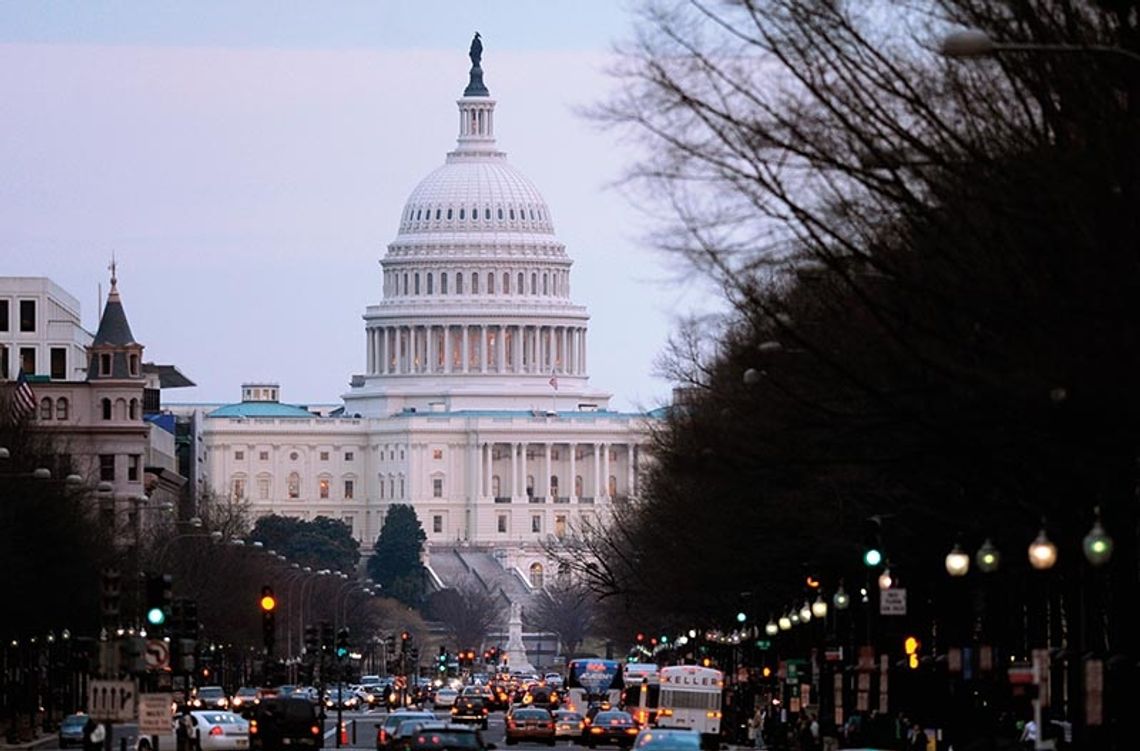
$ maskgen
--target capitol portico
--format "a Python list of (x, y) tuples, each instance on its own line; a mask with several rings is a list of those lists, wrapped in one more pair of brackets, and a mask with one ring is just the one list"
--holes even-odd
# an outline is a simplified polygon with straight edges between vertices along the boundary
[(480, 577), (490, 560), (529, 587), (541, 586), (549, 564), (539, 544), (607, 511), (614, 501), (637, 495), (649, 415), (610, 411), (608, 394), (588, 384), (588, 311), (571, 299), (571, 259), (555, 235), (550, 209), (535, 186), (509, 164), (495, 142), (495, 103), (482, 81), (481, 46), (476, 39), (468, 85), (458, 103), (458, 142), (445, 161), (413, 190), (399, 217), (397, 234), (381, 260), (380, 301), (365, 309), (365, 372), (353, 376), (341, 411), (323, 418), (281, 402), (277, 384), (244, 385), (242, 401), (210, 412), (203, 428), (213, 489), (250, 501), (256, 514), (276, 513), (308, 518), (323, 515), (344, 520), (369, 550), (392, 503), (414, 506), (429, 540), (431, 571), (441, 580), (473, 570)]

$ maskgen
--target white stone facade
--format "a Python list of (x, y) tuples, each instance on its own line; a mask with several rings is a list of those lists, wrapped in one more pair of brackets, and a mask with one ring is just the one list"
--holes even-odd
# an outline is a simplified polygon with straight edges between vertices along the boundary
[(415, 507), (432, 549), (460, 544), (493, 550), (501, 562), (524, 571), (546, 564), (539, 543), (607, 510), (613, 499), (637, 495), (647, 416), (608, 411), (609, 395), (590, 387), (587, 366), (587, 311), (571, 299), (571, 259), (555, 236), (550, 211), (536, 188), (509, 164), (494, 142), (494, 101), (485, 95), (459, 98), (460, 129), (457, 148), (413, 190), (401, 215), (398, 233), (381, 262), (380, 301), (365, 308), (365, 373), (353, 376), (342, 416), (316, 417), (263, 396), (243, 391), (243, 402), (218, 409), (205, 420), (208, 473), (214, 490), (249, 499), (257, 515), (275, 513), (307, 518), (323, 515), (346, 520), (367, 551), (378, 535), (388, 506), (405, 502)]

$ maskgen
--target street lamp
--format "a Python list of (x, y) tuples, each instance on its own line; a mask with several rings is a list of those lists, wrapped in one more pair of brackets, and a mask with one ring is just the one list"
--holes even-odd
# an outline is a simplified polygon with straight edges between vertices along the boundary
[(1095, 510), (1096, 517), (1093, 526), (1083, 540), (1083, 548), (1086, 558), (1092, 566), (1101, 566), (1110, 559), (1113, 551), (1113, 539), (1105, 532), (1100, 519), (1100, 511), (1098, 506)]
[(766, 635), (770, 636), (774, 636), (779, 632), (780, 628), (776, 622), (770, 618), (770, 619), (765, 626), (765, 631)]
[(792, 622), (790, 616), (786, 613), (779, 618), (778, 622), (778, 626), (779, 630), (784, 631), (789, 631), (792, 627)]
[(828, 612), (828, 605), (823, 599), (821, 595), (817, 595), (816, 599), (811, 606), (811, 612), (813, 616), (820, 619), (825, 618)]
[(1028, 548), (1029, 563), (1037, 570), (1048, 570), (1055, 564), (1057, 555), (1057, 548), (1048, 538), (1043, 527)]
[(977, 552), (975, 557), (979, 570), (984, 573), (991, 573), (999, 569), (1001, 556), (991, 539), (987, 538)]
[(968, 573), (970, 564), (970, 558), (968, 554), (963, 551), (960, 545), (956, 544), (948, 554), (945, 559), (945, 567), (949, 575), (953, 577), (960, 577), (964, 576)]
[(742, 611), (741, 611), (736, 614), (736, 621), (739, 623), (745, 623), (747, 619), (747, 615)]
[(845, 591), (842, 585), (840, 585), (833, 597), (833, 605), (839, 610), (844, 610), (850, 605), (850, 598)]
[(1047, 44), (1039, 43), (1012, 43), (996, 42), (983, 31), (975, 29), (967, 29), (953, 32), (944, 37), (940, 47), (941, 53), (947, 57), (958, 58), (968, 58), (983, 57), (1006, 52), (1068, 53), (1105, 54), (1121, 56), (1135, 63), (1140, 63), (1140, 54), (1122, 48), (1099, 45)]
[(894, 582), (891, 575), (889, 567), (882, 572), (878, 578), (878, 585), (881, 591), (890, 589)]
[(805, 600), (799, 611), (800, 621), (807, 624), (811, 620), (813, 613), (812, 609), (808, 602)]

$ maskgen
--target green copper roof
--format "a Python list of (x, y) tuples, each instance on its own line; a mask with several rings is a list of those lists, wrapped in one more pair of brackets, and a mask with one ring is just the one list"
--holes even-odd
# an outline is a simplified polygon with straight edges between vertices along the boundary
[(223, 406), (209, 413), (207, 417), (231, 418), (235, 417), (268, 418), (311, 418), (315, 416), (302, 407), (274, 402), (243, 402)]

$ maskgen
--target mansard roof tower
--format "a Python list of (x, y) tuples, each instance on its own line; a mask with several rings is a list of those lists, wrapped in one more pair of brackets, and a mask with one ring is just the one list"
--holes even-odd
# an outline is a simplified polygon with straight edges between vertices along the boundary
[(477, 33), (469, 51), (472, 64), (464, 94), (458, 99), (459, 129), (456, 149), (412, 191), (400, 218), (398, 232), (381, 261), (383, 300), (365, 309), (366, 372), (353, 378), (351, 391), (345, 395), (346, 413), (376, 418), (408, 411), (528, 410), (606, 409), (610, 395), (589, 388), (586, 355), (587, 311), (570, 299), (572, 261), (556, 237), (548, 205), (532, 182), (510, 165), (495, 141), (495, 102), (483, 81), (481, 42)]
[(116, 263), (112, 262), (111, 267), (110, 291), (99, 321), (98, 329), (88, 349), (87, 381), (139, 383), (145, 380), (141, 365), (144, 346), (134, 339), (117, 287)]

